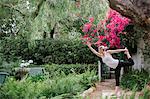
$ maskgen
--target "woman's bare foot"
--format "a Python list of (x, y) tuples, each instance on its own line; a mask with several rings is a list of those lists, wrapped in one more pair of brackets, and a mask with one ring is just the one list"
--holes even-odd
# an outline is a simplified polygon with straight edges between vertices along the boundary
[(118, 85), (117, 87), (116, 85), (115, 90), (115, 95), (117, 98), (117, 99), (121, 97), (121, 91)]
[(115, 89), (115, 95), (117, 95), (117, 93), (118, 93), (120, 89), (119, 86), (116, 86)]
[(124, 52), (127, 56), (128, 59), (132, 57), (131, 56), (127, 48), (125, 52)]

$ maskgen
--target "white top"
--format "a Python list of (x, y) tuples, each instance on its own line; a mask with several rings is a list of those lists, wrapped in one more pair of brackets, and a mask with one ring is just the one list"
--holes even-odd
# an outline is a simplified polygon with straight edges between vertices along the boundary
[(118, 65), (119, 61), (118, 59), (114, 59), (110, 54), (106, 52), (104, 56), (102, 57), (102, 61), (108, 66), (111, 68), (115, 69)]

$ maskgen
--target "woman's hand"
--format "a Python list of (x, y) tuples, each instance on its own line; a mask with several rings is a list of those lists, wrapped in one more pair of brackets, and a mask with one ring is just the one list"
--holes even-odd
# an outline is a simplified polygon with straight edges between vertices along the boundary
[(124, 50), (125, 52), (129, 50), (125, 47)]
[(90, 47), (92, 44), (88, 41), (87, 40), (86, 45)]
[(127, 48), (125, 46), (125, 50), (124, 48), (125, 52), (123, 53), (127, 54), (129, 52)]

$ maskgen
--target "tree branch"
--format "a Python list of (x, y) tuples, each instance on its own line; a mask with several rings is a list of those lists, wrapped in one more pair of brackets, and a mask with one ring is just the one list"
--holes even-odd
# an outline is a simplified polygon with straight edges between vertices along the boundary
[(150, 18), (150, 0), (146, 1), (148, 0), (108, 0), (109, 2), (109, 4), (110, 8), (111, 8), (117, 11), (124, 16), (128, 17), (134, 21), (136, 23), (140, 25), (146, 27), (144, 26), (149, 27), (150, 25), (150, 20), (149, 22)]
[(20, 10), (16, 8), (11, 4), (6, 4), (0, 3), (0, 4), (2, 7), (6, 7), (14, 10), (18, 12), (24, 17), (27, 16), (25, 14), (20, 11)]
[(37, 6), (37, 7), (36, 11), (32, 14), (32, 18), (35, 19), (38, 15), (43, 4), (46, 0), (41, 0)]

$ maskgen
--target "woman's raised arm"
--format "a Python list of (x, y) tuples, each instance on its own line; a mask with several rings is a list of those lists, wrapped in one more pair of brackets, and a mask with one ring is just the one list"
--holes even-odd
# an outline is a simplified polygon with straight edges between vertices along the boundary
[(128, 51), (128, 49), (126, 47), (125, 49), (120, 49), (112, 50), (108, 50), (106, 51), (110, 53), (110, 54), (122, 52)]
[(91, 51), (99, 57), (101, 57), (99, 53), (93, 48), (92, 47), (90, 42), (87, 42), (87, 45)]

